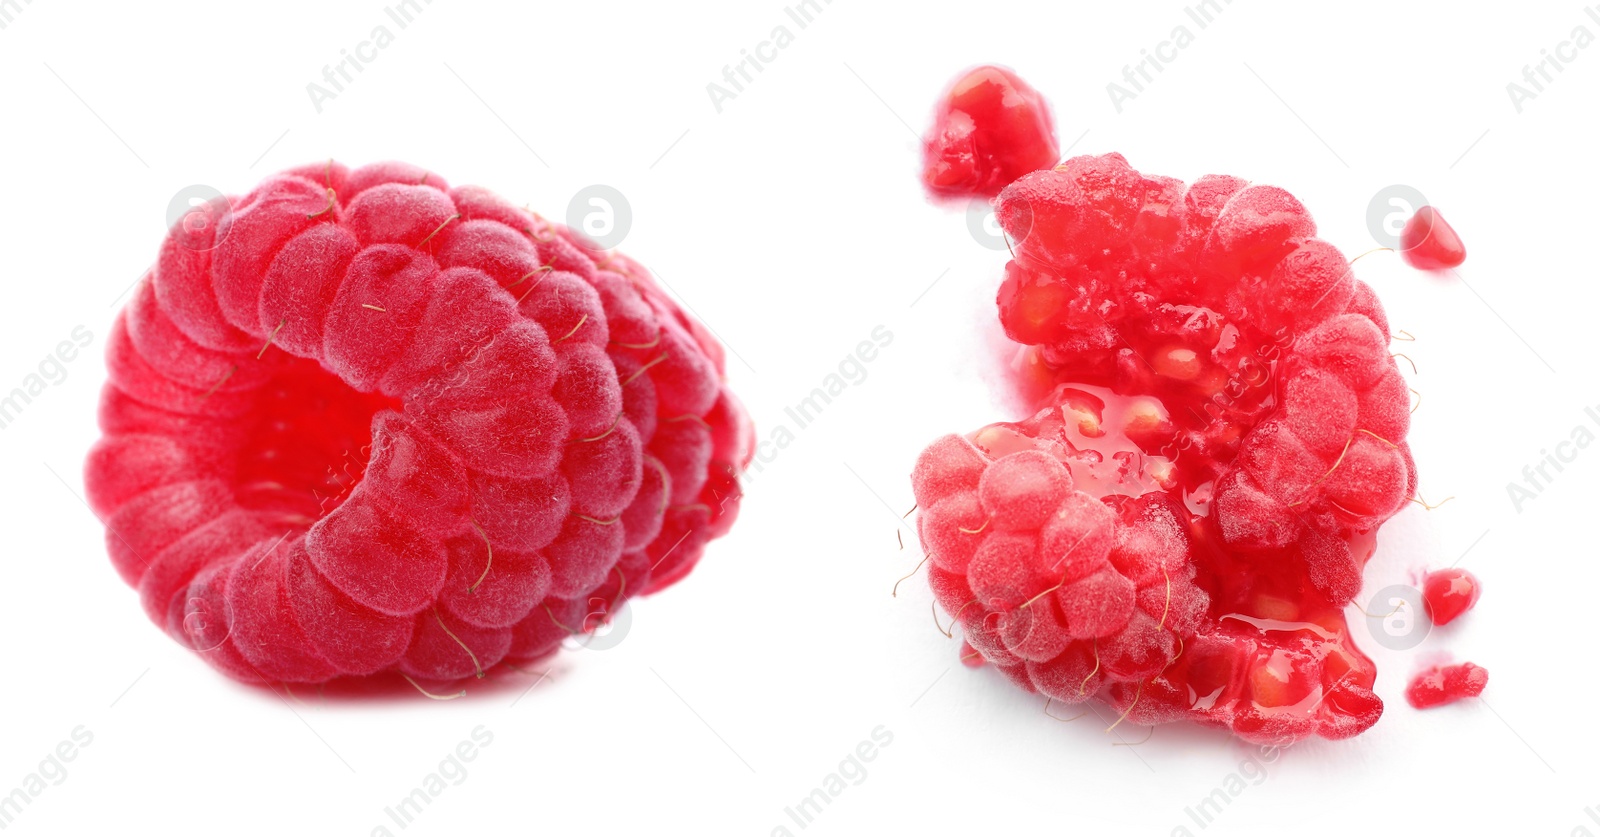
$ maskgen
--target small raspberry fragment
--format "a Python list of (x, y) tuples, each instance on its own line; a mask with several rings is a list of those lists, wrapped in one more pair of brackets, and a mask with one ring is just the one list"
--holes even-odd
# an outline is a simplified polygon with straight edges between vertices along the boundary
[(1026, 173), (1054, 165), (1059, 154), (1049, 109), (1042, 96), (1014, 73), (1002, 67), (987, 65), (972, 69), (955, 82), (940, 101), (932, 127), (924, 139), (924, 187), (937, 198), (993, 197), (1007, 184)]
[(724, 382), (722, 348), (635, 263), (476, 187), (452, 188), (432, 172), (396, 162), (349, 169), (332, 161), (275, 174), (244, 197), (208, 205), (173, 225), (154, 269), (112, 327), (99, 419), (104, 435), (86, 458), (88, 501), (104, 521), (111, 560), (158, 626), (231, 677), (250, 682), (322, 682), (384, 674), (441, 682), (483, 675), (503, 660), (531, 661), (553, 654), (568, 635), (596, 630), (630, 597), (658, 591), (683, 577), (736, 518), (741, 496), (736, 478), (753, 451), (749, 419)]
[(1350, 737), (1370, 727), (1381, 714), (1374, 664), (1357, 648), (1343, 608), (1358, 594), (1379, 526), (1402, 508), (1415, 488), (1415, 468), (1405, 440), (1410, 418), (1408, 389), (1392, 356), (1382, 308), (1336, 247), (1319, 238), (1307, 208), (1283, 189), (1210, 175), (1191, 184), (1138, 172), (1119, 154), (1076, 157), (1008, 184), (996, 199), (997, 217), (1015, 246), (996, 298), (1002, 326), (1027, 354), (1016, 367), (1030, 392), (1046, 392), (1030, 417), (936, 440), (919, 461), (912, 476), (935, 597), (977, 652), (1022, 687), (1070, 704), (1098, 698), (1134, 724), (1198, 721), (1258, 742)]
[(1433, 666), (1417, 674), (1410, 682), (1405, 692), (1407, 700), (1414, 708), (1425, 709), (1448, 704), (1467, 698), (1480, 696), (1488, 682), (1488, 673), (1484, 668), (1469, 662), (1455, 664)]
[(1403, 226), (1400, 238), (1400, 248), (1402, 257), (1415, 268), (1426, 270), (1438, 270), (1456, 267), (1464, 262), (1466, 255), (1464, 244), (1455, 230), (1433, 206), (1423, 206)]
[(1425, 578), (1423, 591), (1424, 603), (1433, 624), (1441, 626), (1451, 622), (1475, 605), (1481, 594), (1481, 586), (1476, 577), (1466, 570), (1452, 568), (1429, 573)]

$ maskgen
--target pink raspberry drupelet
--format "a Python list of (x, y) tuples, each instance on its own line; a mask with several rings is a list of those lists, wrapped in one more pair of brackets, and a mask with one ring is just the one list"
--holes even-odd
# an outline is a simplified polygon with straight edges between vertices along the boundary
[(1455, 620), (1476, 604), (1481, 594), (1481, 586), (1477, 578), (1468, 571), (1456, 568), (1448, 568), (1428, 573), (1424, 580), (1423, 593), (1423, 603), (1433, 624), (1443, 626)]
[(1356, 596), (1380, 526), (1413, 496), (1417, 474), (1405, 441), (1411, 415), (1408, 388), (1390, 354), (1388, 326), (1377, 300), (1289, 192), (1221, 175), (1190, 183), (1138, 173), (1118, 154), (1072, 158), (1054, 169), (1025, 175), (999, 193), (996, 213), (1015, 247), (997, 301), (1006, 334), (1027, 347), (1022, 384), (1042, 406), (1034, 416), (939, 439), (921, 455), (912, 476), (935, 599), (959, 622), (970, 645), (1020, 686), (1070, 704), (1099, 698), (1132, 724), (1200, 721), (1252, 741), (1282, 743), (1311, 736), (1346, 738), (1369, 728), (1381, 714), (1373, 664), (1356, 646), (1343, 609)]
[(1465, 247), (1459, 235), (1434, 207), (1424, 205), (1407, 222), (1402, 229), (1400, 240), (1401, 255), (1408, 263), (1417, 268), (1427, 270), (1443, 270), (1459, 266), (1466, 258)]
[(1487, 686), (1489, 674), (1484, 668), (1469, 662), (1431, 666), (1416, 674), (1408, 685), (1405, 693), (1408, 703), (1416, 709), (1427, 709), (1450, 704), (1469, 698), (1479, 696)]
[(1009, 69), (987, 65), (972, 69), (955, 81), (939, 103), (932, 127), (924, 139), (923, 184), (928, 193), (936, 198), (993, 197), (1007, 184), (1029, 172), (1046, 168), (1056, 163), (1060, 155), (1048, 106), (1040, 94)]
[(111, 376), (99, 405), (102, 437), (86, 459), (90, 503), (104, 522), (111, 560), (156, 624), (225, 673), (242, 681), (312, 683), (393, 672), (432, 682), (480, 676), (503, 660), (528, 661), (551, 655), (570, 633), (594, 630), (629, 597), (659, 590), (683, 578), (738, 515), (737, 473), (750, 459), (752, 426), (723, 380), (723, 349), (663, 293), (641, 266), (476, 187), (449, 187), (439, 176), (407, 164), (387, 163), (352, 169), (329, 161), (271, 176), (247, 195), (174, 224), (152, 271), (114, 325), (106, 355)]

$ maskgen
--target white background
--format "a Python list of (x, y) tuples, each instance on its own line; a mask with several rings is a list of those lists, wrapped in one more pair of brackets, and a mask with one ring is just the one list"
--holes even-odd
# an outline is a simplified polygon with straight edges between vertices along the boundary
[[(17, 385), (79, 324), (96, 337), (68, 374), (0, 432), (0, 500), (7, 537), (0, 612), (0, 794), (9, 792), (79, 724), (95, 736), (68, 770), (7, 827), (7, 833), (368, 834), (398, 802), (481, 724), (494, 739), (406, 833), (770, 834), (807, 795), (880, 725), (894, 739), (804, 832), (811, 834), (1129, 834), (1574, 833), (1600, 799), (1594, 728), (1597, 451), (1585, 451), (1519, 513), (1505, 487), (1572, 433), (1600, 397), (1595, 368), (1595, 124), (1600, 48), (1586, 47), (1519, 114), (1505, 87), (1581, 25), (1600, 33), (1579, 3), (1521, 3), (1490, 15), (1456, 4), (1232, 2), (1203, 30), (1176, 3), (832, 3), (803, 31), (774, 2), (525, 4), (437, 0), (401, 32), (376, 3), (17, 3), (0, 35), (0, 392)], [(195, 183), (238, 195), (271, 171), (332, 156), (352, 165), (395, 157), (434, 168), (452, 183), (480, 183), (556, 218), (579, 188), (603, 182), (624, 192), (634, 215), (623, 249), (653, 268), (729, 345), (730, 375), (765, 438), (879, 324), (895, 336), (868, 371), (752, 480), (742, 519), (685, 583), (634, 607), (632, 630), (615, 649), (564, 654), (545, 677), (503, 671), (459, 701), (321, 702), (310, 688), (289, 699), (231, 684), (152, 627), (105, 559), (100, 527), (78, 497), (113, 311), (154, 255), (172, 195)], [(1122, 151), (1138, 169), (1186, 178), (1225, 172), (1288, 187), (1313, 210), (1324, 236), (1351, 255), (1373, 248), (1367, 202), (1390, 183), (1419, 188), (1463, 234), (1471, 255), (1457, 278), (1419, 274), (1388, 252), (1364, 257), (1357, 271), (1380, 292), (1424, 396), (1411, 435), (1426, 498), (1440, 509), (1409, 508), (1384, 528), (1366, 592), (1457, 561), (1485, 581), (1479, 609), (1409, 653), (1386, 652), (1356, 630), (1378, 661), (1385, 717), (1357, 740), (1293, 746), (1204, 829), (1184, 813), (1226, 782), (1251, 750), (1218, 733), (1164, 726), (1137, 748), (1146, 730), (1089, 718), (1063, 725), (994, 672), (956, 666), (958, 643), (936, 632), (921, 576), (889, 591), (922, 557), (900, 516), (912, 503), (906, 475), (918, 450), (935, 436), (1017, 416), (994, 402), (984, 338), (1003, 255), (976, 243), (959, 212), (929, 206), (917, 190), (917, 141), (938, 91), (964, 66), (1009, 63), (1052, 99), (1062, 140), (1076, 153)], [(1493, 675), (1484, 700), (1422, 714), (1403, 704), (1404, 680), (1423, 658), (1443, 651), (1484, 664)], [(318, 114), (305, 86), (382, 24), (396, 39)], [(783, 23), (795, 39), (719, 114), (705, 87)], [(1195, 38), (1118, 114), (1105, 87), (1183, 24)]]

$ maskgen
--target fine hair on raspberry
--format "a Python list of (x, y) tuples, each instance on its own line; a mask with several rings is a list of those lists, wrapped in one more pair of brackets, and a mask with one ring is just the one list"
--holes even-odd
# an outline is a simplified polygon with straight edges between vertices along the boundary
[(498, 663), (548, 657), (571, 634), (595, 630), (630, 597), (658, 591), (682, 579), (738, 516), (738, 474), (752, 455), (752, 427), (724, 379), (724, 350), (635, 263), (478, 187), (452, 187), (434, 173), (400, 162), (348, 168), (331, 161), (288, 170), (174, 224), (157, 260), (111, 328), (99, 420), (103, 436), (87, 456), (85, 481), (91, 506), (105, 524), (109, 558), (154, 623), (228, 676), (247, 682), (321, 683), (335, 678), (400, 674), (417, 683), (481, 677)]
[(1391, 336), (1380, 304), (1336, 247), (1318, 237), (1309, 211), (1287, 190), (1215, 174), (1191, 183), (1140, 173), (1119, 154), (1077, 157), (1010, 182), (995, 199), (996, 215), (1014, 247), (996, 298), (1001, 323), (1026, 357), (1015, 382), (1035, 406), (1033, 415), (933, 441), (911, 475), (932, 591), (978, 655), (1023, 688), (1072, 705), (1098, 698), (1131, 724), (1197, 721), (1261, 743), (1353, 736), (1376, 723), (1383, 705), (1373, 690), (1377, 668), (1357, 647), (1343, 611), (1357, 594), (1380, 526), (1414, 498), (1418, 475), (1409, 449), (1410, 391), (1388, 347)]

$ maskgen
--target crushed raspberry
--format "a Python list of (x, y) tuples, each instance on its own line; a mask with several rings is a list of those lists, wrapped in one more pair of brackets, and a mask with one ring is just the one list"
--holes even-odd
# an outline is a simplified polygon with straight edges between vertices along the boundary
[(1405, 692), (1407, 700), (1414, 708), (1425, 709), (1448, 704), (1467, 698), (1480, 696), (1488, 682), (1488, 673), (1484, 668), (1469, 662), (1456, 664), (1432, 666), (1417, 674), (1410, 682)]
[(1451, 622), (1475, 605), (1481, 594), (1481, 586), (1475, 576), (1465, 570), (1450, 568), (1429, 573), (1425, 578), (1423, 591), (1424, 603), (1433, 624), (1442, 626)]
[(553, 654), (567, 635), (596, 630), (627, 597), (658, 591), (684, 576), (736, 517), (741, 496), (734, 477), (751, 456), (751, 427), (723, 379), (722, 349), (635, 264), (476, 187), (449, 188), (436, 174), (395, 162), (353, 169), (330, 162), (273, 175), (211, 223), (175, 223), (155, 268), (115, 323), (106, 352), (110, 376), (100, 404), (101, 437), (85, 463), (89, 501), (105, 523), (111, 560), (156, 624), (225, 673), (246, 682), (311, 682), (392, 672), (433, 682), (480, 676), (502, 660), (533, 660)]
[(970, 71), (957, 80), (940, 101), (933, 124), (924, 141), (923, 183), (930, 194), (938, 198), (993, 197), (1007, 184), (1026, 173), (1054, 165), (1059, 153), (1049, 109), (1042, 96), (1010, 70), (986, 64)]
[(1416, 269), (1435, 270), (1457, 267), (1464, 262), (1466, 255), (1465, 247), (1457, 233), (1436, 209), (1430, 206), (1423, 206), (1409, 219), (1402, 229), (1400, 240), (1401, 255)]
[(1258, 742), (1350, 737), (1370, 727), (1382, 712), (1373, 663), (1357, 648), (1342, 611), (1357, 593), (1378, 526), (1402, 508), (1415, 486), (1415, 469), (1406, 442), (1410, 403), (1377, 301), (1289, 192), (1214, 175), (1189, 184), (1136, 172), (1119, 154), (1077, 158), (1023, 177), (1000, 192), (996, 210), (1016, 249), (996, 299), (1006, 334), (1028, 347), (1027, 387), (1045, 375), (1055, 384), (1034, 416), (935, 441), (920, 457), (912, 476), (935, 597), (963, 628), (970, 645), (1021, 686), (1070, 704), (1098, 697), (1136, 724), (1194, 720)]

